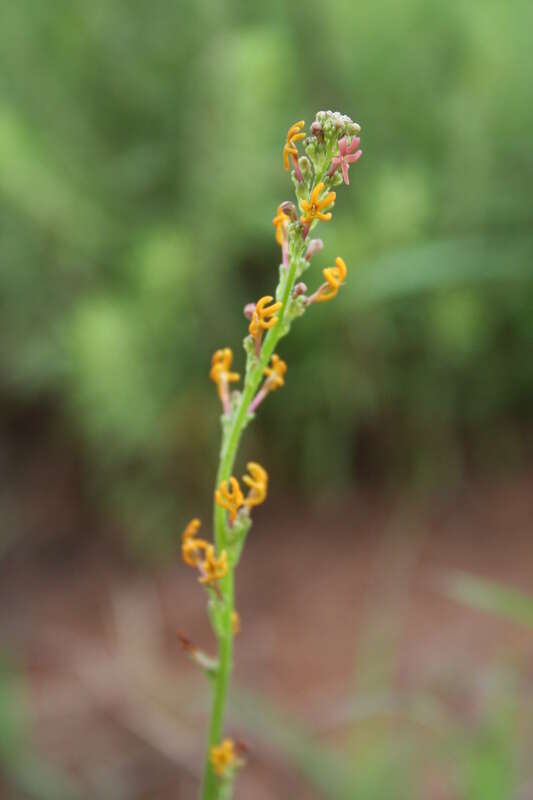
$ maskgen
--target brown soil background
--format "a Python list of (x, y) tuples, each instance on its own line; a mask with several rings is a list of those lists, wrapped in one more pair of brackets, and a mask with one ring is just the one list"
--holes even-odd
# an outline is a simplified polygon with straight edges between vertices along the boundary
[[(388, 696), (409, 698), (432, 694), (466, 725), (478, 715), (490, 676), (510, 668), (519, 671), (524, 704), (531, 701), (533, 630), (461, 606), (438, 591), (442, 574), (451, 568), (464, 570), (533, 592), (533, 472), (513, 479), (480, 481), (423, 502), (354, 495), (314, 512), (290, 506), (285, 497), (271, 503), (280, 512), (260, 513), (237, 574), (237, 603), (243, 627), (236, 641), (236, 686), (261, 694), (262, 702), (279, 708), (311, 735), (340, 747), (348, 730), (369, 724), (364, 711), (386, 687)], [(200, 776), (207, 703), (206, 684), (179, 647), (177, 631), (182, 630), (200, 646), (211, 649), (213, 642), (206, 618), (202, 590), (177, 557), (168, 567), (147, 569), (134, 566), (102, 543), (68, 547), (32, 559), (28, 553), (4, 559), (0, 587), (0, 633), (2, 649), (20, 669), (26, 683), (33, 742), (39, 755), (66, 770), (91, 798), (172, 800), (195, 797)], [(319, 797), (278, 743), (237, 714), (229, 719), (228, 730), (245, 741), (250, 749), (247, 766), (238, 779), (237, 800)], [(454, 800), (455, 795), (436, 765), (428, 765), (421, 796)], [(0, 796), (9, 800), (19, 797), (0, 782)], [(379, 709), (369, 717), (380, 718)]]

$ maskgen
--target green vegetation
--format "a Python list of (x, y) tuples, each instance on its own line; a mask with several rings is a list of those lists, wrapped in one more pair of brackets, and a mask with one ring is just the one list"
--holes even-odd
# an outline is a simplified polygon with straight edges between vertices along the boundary
[[(326, 251), (345, 255), (351, 277), (335, 314), (324, 306), (286, 346), (289, 392), (266, 408), (249, 449), (258, 454), (276, 415), (269, 465), (280, 489), (290, 474), (291, 491), (307, 491), (326, 475), (336, 490), (349, 480), (400, 476), (408, 481), (431, 483), (460, 475), (466, 460), (487, 467), (519, 463), (529, 447), (523, 427), (530, 421), (533, 374), (531, 191), (533, 159), (529, 137), (533, 116), (530, 94), (532, 6), (527, 0), (441, 3), (436, 0), (382, 0), (361, 6), (342, 1), (267, 4), (159, 1), (155, 5), (103, 0), (37, 3), (26, 0), (5, 8), (0, 29), (2, 101), (0, 108), (0, 376), (4, 401), (36, 405), (53, 403), (65, 431), (81, 444), (90, 496), (136, 540), (154, 550), (170, 541), (213, 481), (204, 466), (215, 463), (217, 401), (207, 378), (211, 353), (222, 343), (237, 349), (245, 323), (233, 310), (267, 291), (279, 255), (271, 224), (279, 197), (287, 194), (280, 151), (288, 124), (320, 107), (342, 108), (363, 124), (364, 157), (353, 172), (356, 192), (341, 191), (334, 230), (324, 232)], [(323, 392), (306, 415), (300, 400), (318, 384)], [(317, 424), (316, 410), (336, 426)], [(327, 262), (316, 257), (316, 275)]]

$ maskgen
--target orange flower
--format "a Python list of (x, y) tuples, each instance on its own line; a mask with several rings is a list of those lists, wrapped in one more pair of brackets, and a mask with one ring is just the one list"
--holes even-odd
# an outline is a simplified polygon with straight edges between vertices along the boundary
[(262, 504), (265, 500), (267, 495), (268, 477), (267, 471), (254, 461), (247, 464), (248, 475), (243, 476), (243, 481), (249, 488), (249, 492), (243, 504), (250, 508)]
[(227, 574), (227, 555), (224, 549), (217, 559), (214, 546), (203, 539), (196, 538), (197, 533), (201, 525), (200, 519), (195, 518), (189, 522), (182, 535), (182, 555), (185, 563), (198, 569), (200, 573), (199, 582), (205, 584), (214, 584), (218, 580)]
[(300, 219), (301, 223), (308, 226), (316, 219), (327, 221), (331, 219), (332, 215), (330, 212), (324, 213), (324, 209), (332, 205), (336, 197), (336, 192), (328, 192), (324, 198), (320, 199), (320, 196), (324, 189), (324, 183), (320, 182), (314, 187), (309, 201), (305, 200), (301, 200), (301, 206), (304, 212)]
[(271, 358), (271, 367), (267, 366), (264, 370), (264, 374), (268, 377), (266, 382), (268, 385), (269, 391), (273, 391), (284, 386), (284, 376), (287, 370), (287, 365), (277, 354), (273, 354)]
[(216, 556), (214, 545), (210, 544), (206, 547), (205, 558), (198, 566), (202, 576), (198, 579), (200, 583), (210, 585), (215, 584), (218, 580), (226, 575), (228, 570), (227, 563), (227, 554), (225, 550), (222, 550), (218, 559)]
[(257, 301), (249, 327), (249, 332), (256, 340), (260, 338), (263, 330), (267, 330), (275, 326), (278, 320), (276, 313), (281, 307), (281, 302), (275, 302), (270, 305), (267, 305), (273, 301), (273, 296), (264, 296)]
[(347, 275), (347, 268), (345, 262), (341, 257), (336, 257), (336, 267), (328, 267), (323, 270), (323, 274), (326, 281), (319, 289), (312, 300), (314, 302), (322, 302), (331, 300), (336, 296), (340, 287)]
[(196, 534), (201, 526), (201, 522), (198, 518), (194, 518), (188, 524), (182, 535), (182, 556), (185, 563), (190, 566), (194, 567), (198, 567), (201, 561), (201, 554), (206, 551), (208, 544), (205, 540), (196, 538)]
[(228, 511), (231, 523), (233, 523), (236, 517), (238, 509), (244, 504), (244, 497), (238, 481), (233, 475), (229, 479), (229, 488), (227, 480), (223, 480), (220, 484), (219, 488), (215, 491), (215, 499), (217, 504)]
[(229, 383), (240, 380), (240, 374), (229, 371), (233, 360), (233, 354), (231, 348), (224, 348), (218, 350), (213, 354), (209, 376), (217, 385), (217, 390), (225, 412), (228, 413), (230, 409), (229, 392)]
[(234, 743), (231, 739), (227, 738), (222, 741), (219, 745), (211, 747), (210, 754), (211, 765), (216, 774), (220, 777), (224, 775), (229, 767), (235, 764), (237, 760), (237, 756)]
[(276, 229), (275, 234), (277, 243), (282, 247), (287, 234), (287, 226), (290, 219), (288, 215), (284, 213), (280, 204), (277, 208), (277, 213), (272, 222)]
[(298, 151), (294, 143), (306, 137), (305, 132), (301, 132), (301, 130), (306, 123), (302, 120), (293, 124), (289, 129), (287, 133), (286, 142), (283, 148), (283, 153), (284, 167), (287, 172), (290, 168), (290, 159), (291, 159), (299, 181), (303, 180), (302, 179), (298, 164)]
[(287, 365), (277, 354), (273, 354), (271, 358), (271, 365), (264, 368), (264, 373), (267, 378), (262, 386), (250, 404), (249, 409), (254, 414), (258, 407), (265, 398), (269, 392), (274, 391), (284, 385), (284, 377), (287, 370)]

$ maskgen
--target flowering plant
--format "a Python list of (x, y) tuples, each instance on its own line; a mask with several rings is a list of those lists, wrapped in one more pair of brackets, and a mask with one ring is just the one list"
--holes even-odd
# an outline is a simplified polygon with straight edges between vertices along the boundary
[[(240, 628), (239, 616), (234, 607), (234, 573), (252, 523), (252, 509), (266, 500), (269, 474), (257, 462), (249, 462), (242, 483), (232, 474), (242, 434), (267, 396), (284, 385), (287, 365), (275, 351), (280, 340), (287, 335), (294, 320), (302, 315), (315, 303), (333, 299), (348, 275), (344, 259), (337, 257), (335, 265), (323, 269), (324, 281), (311, 295), (301, 277), (309, 269), (312, 256), (323, 248), (321, 239), (310, 239), (309, 235), (318, 223), (331, 221), (336, 195), (332, 188), (341, 183), (349, 184), (348, 168), (361, 157), (358, 123), (337, 112), (319, 111), (307, 135), (302, 120), (289, 127), (283, 151), (283, 161), (287, 172), (292, 167), (292, 177), (300, 215), (295, 204), (287, 201), (281, 203), (273, 220), (276, 239), (281, 248), (279, 279), (273, 295), (267, 295), (246, 306), (243, 312), (249, 321), (248, 334), (244, 340), (246, 363), (242, 390), (231, 390), (231, 384), (240, 381), (240, 375), (232, 370), (233, 354), (230, 348), (219, 349), (213, 354), (210, 375), (216, 385), (222, 406), (222, 443), (214, 496), (214, 542), (210, 543), (198, 536), (201, 523), (196, 517), (187, 526), (182, 536), (182, 553), (185, 563), (199, 571), (198, 580), (208, 591), (208, 612), (218, 643), (217, 657), (212, 659), (183, 637), (182, 642), (192, 659), (202, 667), (212, 682), (213, 695), (202, 800), (220, 800), (231, 797), (235, 773), (243, 763), (244, 747), (223, 736), (224, 717), (233, 656), (233, 640)], [(298, 142), (306, 154), (299, 155)]]

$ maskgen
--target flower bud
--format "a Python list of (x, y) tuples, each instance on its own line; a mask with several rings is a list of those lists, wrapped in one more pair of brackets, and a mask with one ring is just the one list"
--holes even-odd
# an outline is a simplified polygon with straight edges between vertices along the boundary
[(299, 160), (299, 164), (302, 176), (305, 181), (311, 176), (312, 172), (311, 168), (311, 164), (309, 160), (306, 156), (302, 156)]
[(215, 675), (218, 667), (218, 662), (203, 651), (199, 650), (191, 640), (180, 631), (178, 631), (178, 637), (183, 650), (189, 657), (196, 664), (209, 675)]
[(307, 291), (307, 285), (303, 282), (299, 282), (294, 286), (293, 291), (293, 297), (296, 298), (306, 293)]
[(320, 239), (312, 239), (309, 243), (305, 255), (305, 260), (310, 261), (314, 254), (321, 251), (323, 248), (323, 241)]
[(315, 120), (310, 127), (310, 131), (313, 136), (315, 136), (318, 141), (323, 142), (324, 138), (322, 126), (320, 122)]
[(290, 201), (285, 201), (279, 206), (284, 214), (289, 217), (292, 221), (296, 221), (297, 217), (297, 210), (295, 204)]
[(255, 303), (251, 302), (251, 303), (246, 304), (243, 310), (244, 316), (249, 320), (251, 320), (253, 316), (256, 307)]

